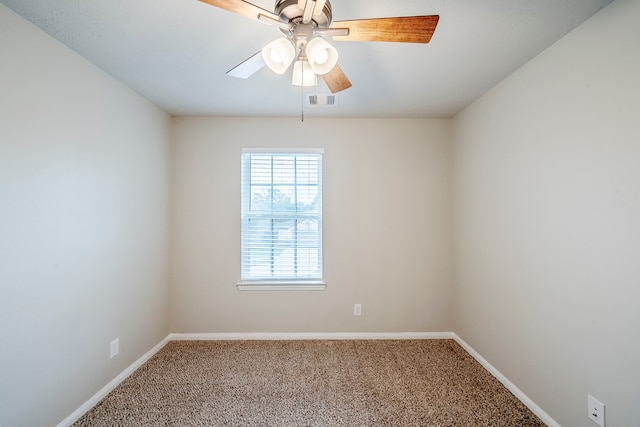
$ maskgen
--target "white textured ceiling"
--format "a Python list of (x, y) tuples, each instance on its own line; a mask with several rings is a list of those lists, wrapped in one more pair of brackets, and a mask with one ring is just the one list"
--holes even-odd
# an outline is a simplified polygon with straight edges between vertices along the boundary
[[(302, 96), (300, 88), (291, 87), (290, 73), (280, 76), (264, 68), (247, 80), (225, 76), (226, 71), (260, 50), (262, 46), (281, 35), (275, 28), (193, 0), (1, 0), (4, 4), (168, 112), (175, 115), (267, 116), (295, 116), (300, 113)], [(354, 117), (450, 117), (609, 3), (609, 0), (332, 0), (334, 21), (366, 18), (438, 14), (441, 18), (430, 44), (363, 42), (333, 42), (340, 54), (339, 64), (354, 85), (351, 89), (338, 93), (338, 105), (331, 107), (305, 107), (305, 114), (312, 116)], [(254, 0), (253, 4), (273, 11), (274, 0)], [(305, 93), (330, 93), (322, 81), (318, 87)]]

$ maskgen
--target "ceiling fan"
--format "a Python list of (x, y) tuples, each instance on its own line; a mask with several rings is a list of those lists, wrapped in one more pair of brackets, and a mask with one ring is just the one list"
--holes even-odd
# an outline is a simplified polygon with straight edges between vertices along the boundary
[(329, 0), (276, 0), (273, 13), (242, 0), (199, 0), (205, 3), (279, 28), (284, 35), (268, 44), (260, 51), (230, 70), (225, 74), (240, 78), (248, 78), (266, 65), (275, 73), (284, 74), (294, 62), (292, 84), (296, 86), (315, 86), (319, 74), (333, 94), (351, 87), (351, 83), (337, 63), (338, 55), (337, 50), (324, 39), (332, 36), (334, 40), (427, 43), (431, 40), (439, 19), (439, 15), (395, 17), (353, 20), (332, 22), (332, 8)]

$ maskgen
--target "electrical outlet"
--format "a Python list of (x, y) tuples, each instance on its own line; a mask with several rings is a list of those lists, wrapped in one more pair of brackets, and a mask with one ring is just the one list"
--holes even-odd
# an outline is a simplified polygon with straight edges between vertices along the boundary
[(355, 316), (361, 316), (362, 314), (362, 304), (356, 303), (355, 305), (354, 303), (353, 314)]
[(592, 396), (588, 394), (588, 415), (590, 419), (601, 427), (605, 427), (605, 408), (604, 404), (596, 399)]
[(119, 338), (117, 338), (111, 342), (110, 345), (110, 357), (111, 359), (118, 355), (119, 351)]

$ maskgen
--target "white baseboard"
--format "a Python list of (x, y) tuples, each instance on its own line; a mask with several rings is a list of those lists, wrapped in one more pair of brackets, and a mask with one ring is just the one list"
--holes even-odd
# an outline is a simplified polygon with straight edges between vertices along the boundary
[(453, 339), (459, 344), (549, 427), (561, 427), (561, 426), (476, 351), (456, 334), (452, 332), (411, 332), (389, 333), (349, 332), (338, 332), (334, 333), (171, 333), (159, 343), (132, 364), (80, 407), (57, 425), (57, 427), (69, 427), (150, 358), (170, 341), (203, 340), (343, 340), (376, 339), (380, 340), (389, 339)]
[(168, 336), (170, 340), (180, 341), (187, 340), (332, 340), (387, 339), (454, 339), (454, 334), (451, 332), (435, 332), (431, 333), (419, 332), (383, 333), (354, 332), (336, 332), (332, 333), (173, 333)]
[(467, 343), (456, 334), (453, 332), (453, 339), (459, 344), (510, 391), (537, 416), (549, 427), (562, 427), (522, 391), (510, 381), (500, 372)]
[(158, 344), (138, 359), (115, 378), (106, 385), (99, 391), (81, 406), (58, 424), (57, 427), (69, 427), (104, 398), (123, 381), (155, 354), (170, 341), (169, 335)]

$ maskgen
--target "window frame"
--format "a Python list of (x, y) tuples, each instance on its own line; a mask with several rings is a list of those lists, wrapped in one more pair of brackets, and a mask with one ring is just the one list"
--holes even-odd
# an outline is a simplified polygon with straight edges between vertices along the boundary
[[(240, 237), (241, 241), (240, 254), (241, 259), (240, 272), (241, 279), (236, 284), (238, 290), (295, 290), (316, 291), (326, 289), (326, 284), (324, 277), (322, 215), (323, 179), (322, 175), (324, 148), (242, 148), (241, 159), (241, 224)], [(244, 259), (242, 258), (244, 254), (245, 223), (246, 219), (245, 205), (250, 204), (251, 192), (246, 192), (251, 186), (250, 177), (251, 169), (246, 167), (245, 154), (260, 154), (273, 156), (280, 155), (294, 155), (315, 154), (320, 156), (318, 187), (319, 195), (319, 211), (317, 215), (318, 224), (320, 259), (320, 278), (307, 279), (303, 278), (291, 278), (255, 279), (243, 278)], [(300, 218), (307, 216), (301, 214)]]

